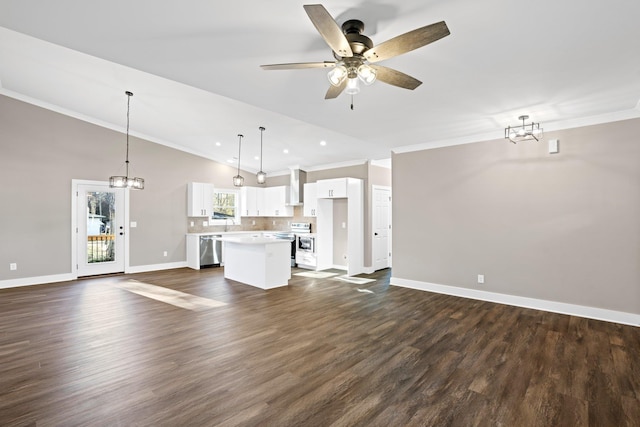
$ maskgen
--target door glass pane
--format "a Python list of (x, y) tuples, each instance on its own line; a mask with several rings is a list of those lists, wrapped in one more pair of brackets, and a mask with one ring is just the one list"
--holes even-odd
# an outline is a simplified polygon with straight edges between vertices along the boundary
[(87, 263), (94, 263), (111, 262), (115, 260), (115, 192), (87, 192)]

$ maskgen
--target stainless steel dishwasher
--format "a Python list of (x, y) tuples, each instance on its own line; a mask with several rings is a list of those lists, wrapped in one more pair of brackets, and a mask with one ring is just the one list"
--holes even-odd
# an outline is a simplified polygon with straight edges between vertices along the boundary
[(220, 241), (221, 235), (208, 235), (204, 236), (200, 236), (200, 268), (214, 267), (218, 267), (221, 265), (222, 255), (222, 242)]

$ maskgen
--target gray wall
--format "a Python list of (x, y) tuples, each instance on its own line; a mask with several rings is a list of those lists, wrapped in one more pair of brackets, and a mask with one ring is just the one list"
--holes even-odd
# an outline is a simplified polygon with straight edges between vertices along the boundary
[[(525, 142), (515, 145), (503, 139), (393, 155), (393, 277), (430, 283), (454, 286), (640, 314), (640, 140), (640, 119), (624, 121), (547, 133), (541, 142)], [(555, 138), (560, 140), (560, 154), (548, 154), (546, 140)], [(485, 274), (485, 285), (477, 284), (477, 274)]]
[[(76, 179), (106, 181), (110, 175), (123, 172), (125, 149), (125, 138), (123, 134), (0, 95), (0, 180), (4, 183), (1, 190), (0, 215), (0, 280), (4, 280), (71, 273), (71, 180)], [(130, 230), (130, 266), (136, 266), (185, 261), (185, 250), (187, 181), (209, 182), (224, 188), (232, 188), (231, 177), (236, 173), (232, 167), (136, 138), (130, 138), (130, 157), (133, 175), (145, 178), (145, 190), (130, 192), (130, 220), (138, 222), (138, 227)], [(14, 262), (18, 264), (18, 271), (9, 271), (8, 264)], [(168, 257), (163, 257), (163, 250), (168, 251)]]

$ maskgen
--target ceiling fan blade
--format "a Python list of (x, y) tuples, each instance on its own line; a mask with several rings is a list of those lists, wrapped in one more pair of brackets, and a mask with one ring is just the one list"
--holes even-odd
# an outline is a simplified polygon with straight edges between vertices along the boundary
[(265, 70), (285, 70), (294, 69), (317, 68), (333, 68), (337, 64), (333, 61), (325, 61), (323, 62), (294, 63), (275, 64), (263, 65), (259, 66)]
[(376, 70), (376, 79), (385, 83), (395, 86), (411, 90), (413, 90), (422, 84), (422, 82), (402, 72), (383, 66), (370, 64), (372, 65), (369, 66)]
[(325, 96), (325, 99), (333, 99), (337, 97), (343, 92), (347, 85), (347, 79), (343, 79), (345, 80), (338, 86), (335, 86), (331, 85), (328, 90)]
[(320, 34), (333, 51), (340, 57), (352, 57), (353, 53), (347, 39), (346, 38), (341, 29), (333, 18), (323, 6), (319, 4), (315, 4), (313, 5), (304, 5), (303, 7), (314, 25)]
[(363, 55), (369, 62), (377, 62), (394, 57), (421, 47), (438, 40), (451, 34), (445, 22), (441, 21), (424, 27), (419, 28), (388, 40), (364, 52)]

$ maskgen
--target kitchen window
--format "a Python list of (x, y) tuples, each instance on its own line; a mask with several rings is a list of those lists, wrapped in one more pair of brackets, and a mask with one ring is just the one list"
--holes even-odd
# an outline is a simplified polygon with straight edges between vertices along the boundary
[(219, 189), (215, 188), (213, 196), (213, 207), (212, 224), (240, 224), (239, 192), (237, 190), (229, 189)]

